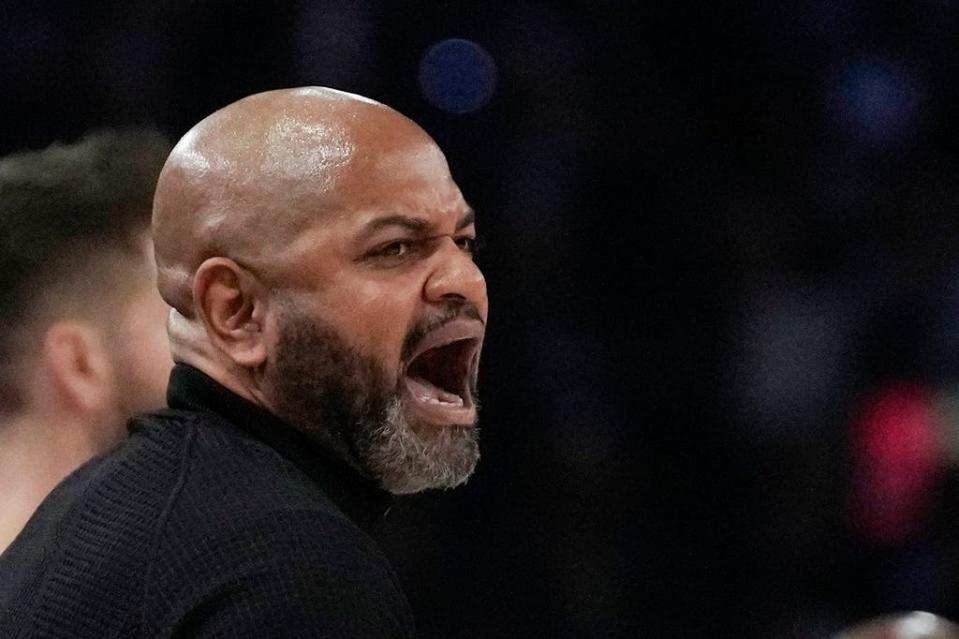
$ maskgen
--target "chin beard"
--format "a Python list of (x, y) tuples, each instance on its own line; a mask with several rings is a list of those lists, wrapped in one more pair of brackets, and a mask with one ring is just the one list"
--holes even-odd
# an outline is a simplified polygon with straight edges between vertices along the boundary
[(346, 342), (332, 327), (299, 311), (288, 303), (281, 320), (280, 335), (266, 372), (265, 385), (279, 417), (332, 450), (363, 473), (377, 480), (384, 489), (395, 494), (407, 494), (435, 488), (450, 488), (464, 483), (471, 475), (479, 458), (478, 430), (475, 424), (438, 426), (417, 424), (408, 419), (400, 380), (391, 384), (389, 374), (372, 358)]
[(478, 429), (475, 425), (457, 425), (413, 427), (405, 417), (403, 403), (399, 397), (394, 397), (387, 407), (384, 417), (377, 423), (369, 423), (356, 431), (360, 436), (353, 444), (354, 452), (380, 481), (384, 488), (394, 494), (409, 494), (432, 488), (451, 488), (466, 482), (471, 475), (479, 458)]

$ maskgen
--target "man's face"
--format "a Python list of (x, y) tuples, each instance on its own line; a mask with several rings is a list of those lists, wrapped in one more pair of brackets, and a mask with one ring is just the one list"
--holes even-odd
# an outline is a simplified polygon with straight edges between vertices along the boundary
[(422, 141), (353, 165), (338, 178), (335, 206), (295, 239), (284, 256), (275, 295), (274, 343), (266, 368), (264, 385), (277, 413), (301, 429), (338, 441), (349, 449), (349, 455), (393, 492), (414, 492), (425, 488), (453, 486), (466, 480), (478, 456), (475, 427), (477, 415), (476, 374), (488, 310), (485, 280), (471, 257), (475, 234), (472, 213), (449, 174), (445, 160), (434, 144)]

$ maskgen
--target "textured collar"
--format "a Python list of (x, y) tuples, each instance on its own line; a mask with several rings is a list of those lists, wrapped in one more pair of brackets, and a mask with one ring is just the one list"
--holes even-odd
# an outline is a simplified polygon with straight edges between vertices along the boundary
[(290, 461), (314, 481), (349, 518), (367, 531), (385, 514), (394, 498), (374, 482), (360, 474), (325, 448), (263, 408), (237, 395), (197, 369), (178, 362), (172, 371), (167, 394), (169, 408), (214, 413), (230, 422), (242, 431), (268, 445)]

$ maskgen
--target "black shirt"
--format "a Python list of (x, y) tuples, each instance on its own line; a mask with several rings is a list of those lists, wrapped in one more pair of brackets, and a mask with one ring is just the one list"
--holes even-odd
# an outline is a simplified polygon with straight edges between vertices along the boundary
[(196, 369), (180, 364), (174, 368), (168, 393), (169, 409), (132, 419), (131, 436), (117, 451), (87, 463), (61, 483), (41, 505), (15, 542), (0, 556), (0, 637), (97, 637), (292, 637), (407, 638), (415, 635), (411, 612), (392, 569), (373, 541), (360, 529), (381, 515), (390, 499), (386, 493), (268, 412), (230, 392)]

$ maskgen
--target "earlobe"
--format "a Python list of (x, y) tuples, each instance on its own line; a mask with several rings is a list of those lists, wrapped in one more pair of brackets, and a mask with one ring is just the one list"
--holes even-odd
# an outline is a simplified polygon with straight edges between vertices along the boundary
[(216, 257), (204, 261), (196, 271), (193, 284), (193, 299), (194, 305), (213, 345), (239, 367), (250, 369), (259, 367), (266, 360), (266, 347), (263, 328), (266, 304), (265, 289), (251, 273), (228, 258)]
[(42, 353), (46, 369), (63, 402), (80, 410), (91, 411), (104, 408), (113, 401), (114, 375), (113, 367), (100, 335), (92, 326), (75, 320), (61, 320), (50, 326), (44, 334)]

